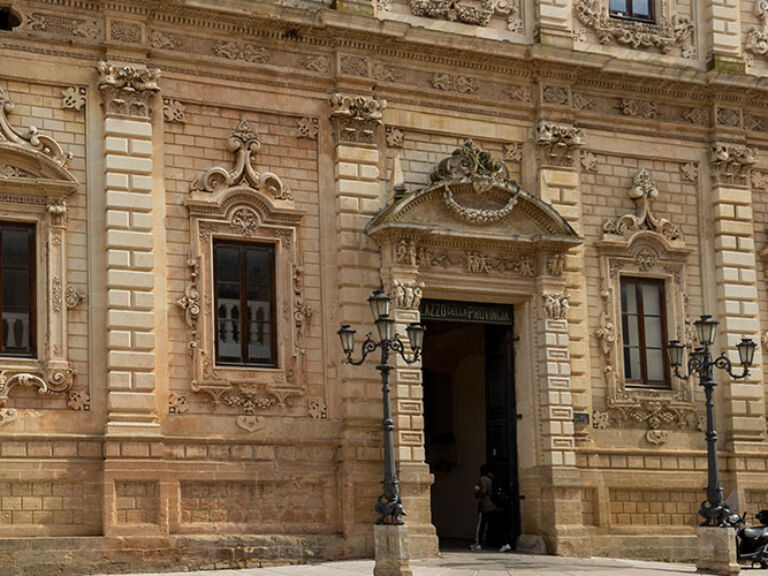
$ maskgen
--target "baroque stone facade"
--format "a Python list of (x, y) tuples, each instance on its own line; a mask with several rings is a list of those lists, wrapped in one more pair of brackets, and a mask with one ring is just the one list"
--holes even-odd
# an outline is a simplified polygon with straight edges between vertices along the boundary
[[(616, 17), (607, 0), (363, 0), (248, 3), (249, 16), (212, 0), (190, 6), (144, 1), (15, 0), (0, 39), (0, 226), (21, 226), (33, 234), (34, 282), (30, 285), (31, 319), (0, 323), (0, 574), (49, 573), (62, 563), (79, 572), (120, 569), (143, 560), (142, 567), (195, 566), (371, 556), (382, 460), (380, 381), (372, 364), (354, 368), (344, 363), (335, 332), (342, 323), (373, 331), (365, 299), (378, 287), (391, 293), (398, 332), (422, 318), (426, 301), (507, 305), (514, 313), (514, 386), (521, 544), (543, 543), (551, 553), (689, 559), (706, 475), (702, 393), (689, 381), (670, 378), (665, 386), (640, 386), (627, 369), (624, 280), (646, 279), (663, 288), (665, 335), (695, 348), (693, 319), (708, 312), (721, 320), (717, 348), (734, 355), (736, 341), (768, 333), (768, 97), (759, 80), (768, 75), (768, 7), (765, 1), (657, 0), (651, 20)], [(435, 555), (438, 548), (434, 503), (439, 471), (427, 450), (431, 409), (420, 363), (392, 370), (397, 461), (413, 556)], [(768, 506), (768, 441), (764, 365), (760, 351), (748, 380), (716, 389), (723, 483), (750, 511)], [(268, 361), (238, 364), (225, 360), (217, 347), (245, 311), (219, 300), (218, 248), (256, 246), (271, 258), (271, 321), (253, 315)], [(38, 335), (27, 354), (3, 353), (27, 338), (25, 330)], [(31, 554), (16, 542), (21, 535), (47, 555)]]

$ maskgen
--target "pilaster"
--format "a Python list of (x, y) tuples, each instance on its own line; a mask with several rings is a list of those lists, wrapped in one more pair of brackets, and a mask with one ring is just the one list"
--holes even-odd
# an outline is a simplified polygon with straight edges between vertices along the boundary
[(711, 43), (710, 51), (711, 55), (710, 67), (716, 70), (742, 75), (745, 71), (742, 48), (741, 15), (740, 17), (741, 4), (740, 0), (705, 0), (704, 5), (704, 12)]
[[(380, 155), (375, 143), (381, 122), (381, 110), (387, 105), (384, 101), (363, 97), (353, 98), (337, 93), (330, 98), (330, 114), (334, 143), (335, 205), (339, 272), (338, 277), (338, 322), (348, 324), (358, 331), (357, 346), (362, 340), (362, 334), (375, 331), (367, 298), (381, 285), (378, 248), (364, 233), (365, 224), (381, 208), (381, 188), (378, 180)], [(341, 365), (339, 371), (343, 420), (341, 472), (344, 534), (351, 546), (369, 550), (373, 548), (373, 524), (376, 517), (374, 507), (383, 475), (382, 393), (380, 377), (373, 358), (361, 366)]]
[[(540, 153), (539, 170), (539, 192), (541, 199), (549, 202), (579, 235), (583, 235), (582, 209), (579, 172), (574, 168), (583, 138), (583, 132), (569, 124), (556, 124), (541, 122), (538, 128)], [(568, 335), (571, 364), (571, 384), (574, 411), (592, 414), (589, 378), (589, 332), (587, 322), (587, 297), (585, 248), (583, 244), (564, 254), (549, 255), (542, 269), (547, 275), (564, 280), (569, 299)], [(584, 424), (575, 433), (577, 441), (587, 441), (589, 425)]]
[[(713, 186), (714, 243), (718, 309), (716, 313), (719, 321), (719, 346), (715, 346), (716, 353), (721, 349), (727, 353), (735, 367), (739, 366), (736, 344), (744, 337), (759, 341), (759, 321), (752, 198), (749, 182), (749, 174), (756, 152), (748, 146), (740, 144), (714, 143), (711, 151)], [(755, 362), (748, 379), (733, 381), (722, 371), (714, 375), (720, 384), (727, 424), (725, 432), (726, 440), (735, 453), (765, 439), (765, 403), (763, 390), (760, 352), (755, 352)]]
[(573, 0), (540, 0), (537, 4), (537, 15), (539, 30), (539, 41), (543, 44), (554, 45), (567, 48), (572, 48), (573, 44), (573, 27), (572, 23), (573, 15)]
[(108, 409), (107, 436), (150, 436), (160, 434), (157, 420), (155, 330), (155, 253), (162, 248), (156, 245), (153, 191), (153, 164), (152, 125), (150, 119), (152, 99), (159, 90), (156, 83), (160, 71), (115, 66), (102, 62), (99, 66), (99, 87), (104, 98), (105, 120), (106, 252), (107, 286), (107, 381)]

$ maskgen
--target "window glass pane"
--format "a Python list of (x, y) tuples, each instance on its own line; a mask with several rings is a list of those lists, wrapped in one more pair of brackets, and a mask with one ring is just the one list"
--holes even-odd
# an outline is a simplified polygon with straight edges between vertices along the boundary
[(240, 283), (239, 248), (234, 245), (214, 245), (214, 255), (216, 274), (216, 320), (217, 354), (219, 359), (230, 362), (242, 362), (241, 332)]
[(660, 286), (654, 283), (652, 284), (641, 284), (643, 307), (644, 315), (660, 315), (660, 308), (661, 304), (660, 299)]
[(239, 282), (240, 278), (239, 263), (238, 255), (239, 251), (237, 247), (222, 245), (216, 245), (214, 249), (215, 253), (216, 267), (216, 275), (218, 281), (234, 281)]
[(640, 352), (638, 348), (624, 348), (624, 366), (625, 378), (635, 380), (640, 380), (642, 376), (641, 371), (640, 356)]
[(28, 268), (30, 265), (29, 242), (29, 232), (27, 228), (7, 227), (3, 229), (2, 238), (2, 264), (4, 269), (9, 268)]
[(646, 18), (650, 16), (650, 0), (632, 0), (632, 12), (634, 16), (642, 17), (646, 17)]
[(621, 300), (622, 312), (633, 314), (637, 313), (637, 306), (636, 287), (633, 282), (622, 281), (621, 286)]
[(624, 345), (633, 346), (638, 346), (640, 343), (639, 339), (638, 318), (635, 316), (623, 316), (622, 321), (622, 332)]
[(644, 319), (645, 335), (645, 346), (653, 348), (663, 348), (664, 344), (662, 340), (662, 331), (661, 318), (659, 317), (646, 316)]
[(22, 354), (32, 353), (33, 307), (33, 294), (31, 284), (34, 262), (30, 240), (35, 229), (32, 225), (0, 224), (0, 244), (3, 248), (0, 252), (0, 282), (2, 282), (2, 301), (0, 307), (2, 338), (0, 345), (2, 352)]
[(651, 381), (663, 382), (665, 380), (664, 375), (664, 357), (663, 359), (664, 349), (656, 349), (650, 348), (646, 350), (647, 370), (648, 380)]
[(249, 338), (248, 343), (248, 356), (250, 362), (261, 363), (274, 363), (273, 348), (272, 285), (273, 248), (270, 246), (248, 247), (246, 262), (248, 321)]
[(610, 0), (610, 11), (626, 13), (627, 9), (627, 0)]

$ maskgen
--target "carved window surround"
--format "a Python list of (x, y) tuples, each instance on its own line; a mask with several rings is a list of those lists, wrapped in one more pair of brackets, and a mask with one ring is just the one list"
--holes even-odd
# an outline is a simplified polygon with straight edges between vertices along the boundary
[(76, 371), (68, 359), (67, 314), (69, 306), (67, 278), (67, 199), (79, 189), (79, 184), (67, 169), (69, 157), (53, 139), (38, 132), (37, 127), (31, 126), (22, 133), (11, 126), (6, 114), (13, 110), (15, 104), (0, 88), (0, 210), (4, 219), (36, 224), (36, 244), (38, 268), (36, 299), (36, 331), (39, 336), (35, 358), (0, 357), (0, 406), (5, 406), (13, 387), (20, 386), (35, 388), (41, 394), (63, 393), (69, 390), (74, 382)]
[(667, 334), (691, 347), (695, 344), (693, 327), (689, 320), (687, 307), (686, 264), (692, 250), (688, 248), (678, 228), (665, 218), (653, 216), (652, 202), (659, 192), (645, 170), (641, 170), (628, 194), (636, 202), (636, 214), (628, 214), (604, 223), (602, 237), (596, 244), (599, 255), (603, 307), (595, 335), (599, 339), (603, 362), (603, 370), (606, 387), (606, 412), (595, 410), (593, 420), (596, 428), (605, 428), (613, 422), (620, 425), (643, 425), (647, 427), (646, 440), (655, 446), (666, 441), (668, 429), (683, 429), (696, 424), (696, 415), (693, 403), (693, 382), (671, 378), (671, 389), (655, 389), (627, 385), (625, 381), (622, 348), (620, 285), (622, 276), (654, 278), (664, 280), (667, 317)]
[[(302, 361), (304, 330), (312, 315), (312, 309), (304, 303), (297, 230), (304, 213), (297, 209), (291, 193), (276, 174), (257, 171), (253, 168), (251, 156), (260, 146), (259, 135), (243, 120), (234, 131), (229, 143), (236, 156), (233, 168), (213, 167), (192, 183), (189, 194), (184, 203), (190, 215), (190, 278), (185, 287), (184, 294), (177, 302), (190, 329), (189, 351), (192, 358), (193, 370), (192, 390), (209, 394), (215, 407), (221, 404), (238, 410), (237, 425), (250, 432), (261, 429), (265, 423), (262, 415), (277, 412), (285, 407), (287, 398), (304, 393)], [(273, 244), (275, 248), (275, 283), (278, 347), (276, 368), (230, 366), (217, 366), (215, 362), (215, 338), (216, 332), (213, 290), (213, 239), (242, 240)]]
[(656, 23), (636, 21), (612, 17), (609, 12), (609, 0), (576, 0), (575, 5), (576, 15), (579, 21), (596, 34), (601, 45), (614, 42), (637, 49), (658, 48), (665, 54), (670, 53), (673, 47), (679, 45), (683, 58), (691, 58), (695, 56), (693, 37), (694, 26), (690, 18), (672, 13), (671, 0), (661, 0), (661, 10), (656, 10)]

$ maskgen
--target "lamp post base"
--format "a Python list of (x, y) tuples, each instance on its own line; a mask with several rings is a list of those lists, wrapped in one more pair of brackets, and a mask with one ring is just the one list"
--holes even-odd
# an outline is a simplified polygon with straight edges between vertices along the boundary
[(733, 530), (725, 527), (697, 527), (697, 545), (698, 551), (696, 565), (698, 571), (709, 574), (728, 575), (739, 574), (740, 568), (737, 559), (736, 537)]
[(374, 532), (375, 564), (373, 572), (374, 576), (412, 576), (412, 572), (409, 566), (408, 539), (408, 533), (406, 525), (374, 525)]

